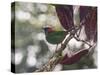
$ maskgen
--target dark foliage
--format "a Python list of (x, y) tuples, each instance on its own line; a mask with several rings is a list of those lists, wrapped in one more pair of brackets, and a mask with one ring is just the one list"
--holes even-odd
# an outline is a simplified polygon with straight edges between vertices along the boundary
[(73, 19), (73, 6), (69, 5), (55, 5), (55, 8), (59, 19), (62, 26), (67, 30), (73, 27), (74, 26)]
[(69, 58), (67, 54), (66, 54), (60, 63), (60, 64), (64, 64), (69, 65), (76, 63), (85, 55), (88, 53), (88, 49), (83, 49), (85, 50), (81, 50), (70, 57)]
[(87, 40), (92, 40), (90, 39), (94, 40), (95, 43), (97, 40), (97, 36), (96, 38), (97, 34), (97, 8), (95, 7), (89, 7), (81, 6), (80, 9), (80, 15), (81, 25), (84, 25), (85, 27), (85, 31), (87, 36)]

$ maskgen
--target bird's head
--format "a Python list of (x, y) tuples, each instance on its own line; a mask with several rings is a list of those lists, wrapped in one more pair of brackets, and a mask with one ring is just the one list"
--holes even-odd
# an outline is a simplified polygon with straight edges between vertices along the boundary
[(43, 29), (46, 35), (49, 33), (53, 32), (55, 30), (51, 27), (43, 27)]

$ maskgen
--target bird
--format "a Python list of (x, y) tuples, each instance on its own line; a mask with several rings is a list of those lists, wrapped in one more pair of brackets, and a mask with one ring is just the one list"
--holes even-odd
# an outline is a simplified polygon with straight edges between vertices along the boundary
[(66, 36), (67, 33), (68, 35), (68, 32), (64, 31), (57, 31), (55, 30), (51, 27), (45, 27), (43, 28), (45, 33), (47, 42), (51, 44), (57, 44), (56, 49), (57, 51), (58, 44), (60, 44), (61, 42), (61, 45)]

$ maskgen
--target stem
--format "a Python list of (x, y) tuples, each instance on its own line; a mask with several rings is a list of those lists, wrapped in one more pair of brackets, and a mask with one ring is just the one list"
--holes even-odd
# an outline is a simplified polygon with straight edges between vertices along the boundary
[(79, 38), (74, 36), (74, 38), (78, 41), (80, 41), (86, 44), (90, 47), (92, 47), (92, 45), (84, 40), (79, 39)]

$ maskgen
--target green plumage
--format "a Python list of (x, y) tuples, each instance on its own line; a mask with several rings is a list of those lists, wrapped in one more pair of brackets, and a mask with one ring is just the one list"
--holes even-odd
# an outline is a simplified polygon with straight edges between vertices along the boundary
[(66, 35), (66, 32), (64, 31), (56, 31), (49, 33), (46, 35), (46, 39), (49, 43), (53, 44), (57, 44), (61, 43), (64, 39)]

